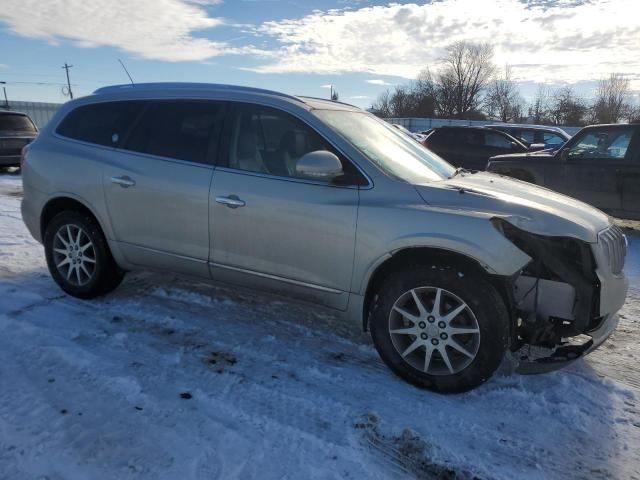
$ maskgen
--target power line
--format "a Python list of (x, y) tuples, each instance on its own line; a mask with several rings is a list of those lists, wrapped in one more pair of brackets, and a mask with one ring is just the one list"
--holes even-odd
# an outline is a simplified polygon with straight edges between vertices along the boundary
[[(69, 68), (73, 67), (73, 65), (69, 65), (65, 62), (64, 66), (61, 68), (65, 69), (66, 73), (67, 83), (68, 95), (69, 95), (72, 100), (73, 98), (73, 93), (71, 89), (71, 86), (69, 76)], [(63, 92), (64, 94), (64, 89)]]

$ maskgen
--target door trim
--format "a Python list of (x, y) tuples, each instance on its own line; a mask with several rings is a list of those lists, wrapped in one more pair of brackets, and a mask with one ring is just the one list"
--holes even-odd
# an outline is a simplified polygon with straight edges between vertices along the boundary
[(346, 293), (341, 290), (331, 288), (315, 284), (300, 281), (265, 273), (260, 272), (227, 265), (209, 261), (209, 266), (224, 269), (246, 274), (278, 281), (304, 287), (329, 293), (336, 294), (341, 294)]

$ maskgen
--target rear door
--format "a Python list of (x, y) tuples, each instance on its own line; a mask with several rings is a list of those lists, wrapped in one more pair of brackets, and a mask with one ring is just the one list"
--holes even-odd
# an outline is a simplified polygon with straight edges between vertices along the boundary
[(209, 191), (213, 169), (213, 161), (225, 111), (225, 103), (219, 102), (188, 100), (172, 100), (149, 102), (136, 125), (118, 141), (118, 148), (104, 170), (103, 182), (109, 216), (114, 234), (126, 259), (133, 264), (209, 277), (207, 264), (209, 251), (208, 204)]
[(613, 213), (621, 210), (624, 179), (622, 174), (627, 170), (630, 153), (629, 148), (633, 134), (633, 127), (611, 127), (591, 128), (579, 134), (567, 149), (563, 162), (561, 191), (595, 206), (600, 209)]
[[(223, 136), (229, 143), (214, 174), (210, 199), (211, 251), (211, 273), (214, 278), (297, 297), (341, 309), (346, 309), (352, 273), (359, 194), (356, 180), (335, 184), (299, 178), (295, 171), (296, 161), (307, 152), (318, 150), (332, 150), (331, 146), (307, 125), (284, 111), (250, 104), (236, 104), (229, 118), (228, 127)], [(344, 171), (352, 171), (352, 166), (342, 157)]]

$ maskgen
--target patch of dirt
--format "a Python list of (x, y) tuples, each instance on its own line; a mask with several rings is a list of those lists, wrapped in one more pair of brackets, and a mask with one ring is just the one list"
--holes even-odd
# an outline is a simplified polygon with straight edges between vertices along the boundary
[(379, 429), (379, 418), (374, 414), (364, 414), (355, 424), (355, 428), (360, 434), (364, 445), (372, 450), (374, 454), (380, 454), (379, 460), (389, 464), (400, 473), (417, 479), (434, 480), (481, 480), (479, 477), (466, 470), (456, 470), (449, 466), (434, 460), (433, 447), (416, 433), (407, 428), (398, 436), (388, 436), (381, 433)]
[(211, 351), (204, 359), (205, 363), (216, 371), (216, 373), (221, 373), (225, 372), (227, 368), (234, 366), (238, 361), (236, 356), (231, 353), (225, 352)]

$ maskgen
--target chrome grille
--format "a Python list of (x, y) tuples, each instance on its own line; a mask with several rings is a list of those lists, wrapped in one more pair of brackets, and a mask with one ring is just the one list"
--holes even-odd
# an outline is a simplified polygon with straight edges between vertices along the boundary
[(621, 229), (614, 225), (599, 233), (599, 242), (607, 260), (612, 273), (619, 274), (622, 272), (624, 265), (626, 253), (626, 239)]

